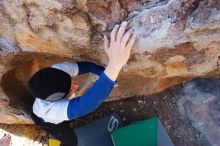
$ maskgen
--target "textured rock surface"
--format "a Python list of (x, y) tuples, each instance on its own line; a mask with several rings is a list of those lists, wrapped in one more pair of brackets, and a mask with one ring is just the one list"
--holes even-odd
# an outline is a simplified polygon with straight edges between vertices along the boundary
[(220, 88), (220, 80), (218, 79), (196, 79), (194, 80), (189, 82), (185, 84), (182, 90), (182, 92), (178, 101), (178, 105), (181, 113), (190, 121), (193, 126), (204, 134), (212, 146), (218, 146), (220, 142)]
[(191, 79), (200, 76), (217, 76), (219, 66), (220, 46), (218, 42), (220, 38), (220, 4), (219, 0), (129, 0), (56, 0), (52, 1), (46, 0), (20, 0), (16, 1), (8, 0), (0, 0), (0, 55), (1, 67), (0, 71), (1, 84), (0, 88), (1, 102), (3, 107), (0, 111), (0, 122), (9, 123), (31, 123), (27, 112), (33, 100), (27, 91), (25, 84), (29, 77), (39, 68), (67, 60), (73, 61), (82, 60), (87, 60), (95, 62), (99, 64), (106, 65), (108, 60), (103, 48), (102, 39), (102, 33), (109, 33), (111, 29), (115, 24), (125, 20), (129, 21), (129, 28), (132, 28), (139, 37), (132, 52), (131, 58), (118, 79), (119, 87), (115, 89), (110, 99), (116, 99), (138, 95), (146, 95), (161, 91), (171, 86)]
[(46, 139), (40, 143), (40, 135), (42, 135), (43, 131), (39, 128), (34, 125), (12, 125), (0, 124), (0, 137), (3, 137), (5, 133), (6, 134), (10, 134), (12, 138), (12, 144), (9, 146), (40, 146), (44, 145), (42, 143), (44, 142), (46, 146), (49, 145), (45, 142), (49, 140), (47, 139)]

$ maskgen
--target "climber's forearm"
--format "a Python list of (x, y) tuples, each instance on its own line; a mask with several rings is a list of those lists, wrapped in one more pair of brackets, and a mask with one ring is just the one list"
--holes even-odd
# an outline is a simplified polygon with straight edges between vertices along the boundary
[(105, 73), (112, 81), (116, 81), (117, 78), (121, 69), (121, 68), (116, 66), (112, 63), (110, 62), (107, 66), (104, 72), (105, 72)]
[(52, 65), (53, 68), (59, 69), (67, 73), (71, 76), (74, 76), (87, 73), (91, 73), (89, 72), (96, 74), (96, 75), (100, 75), (104, 70), (104, 68), (103, 67), (93, 63), (84, 61), (85, 62), (64, 62)]
[(75, 98), (70, 100), (69, 103), (67, 113), (69, 120), (75, 119), (85, 115), (95, 110), (100, 104), (104, 102), (104, 100), (108, 97), (112, 90), (115, 84), (115, 82), (113, 81), (103, 72), (100, 76), (98, 80), (94, 83), (94, 85), (87, 90), (81, 97)]
[(79, 70), (78, 75), (88, 73), (93, 73), (100, 76), (100, 75), (104, 70), (104, 68), (103, 67), (91, 62), (83, 61), (85, 62), (76, 62), (78, 66)]

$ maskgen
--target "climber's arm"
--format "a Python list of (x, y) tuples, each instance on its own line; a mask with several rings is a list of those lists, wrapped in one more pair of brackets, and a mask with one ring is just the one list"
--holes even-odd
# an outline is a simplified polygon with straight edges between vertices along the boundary
[(129, 31), (130, 32), (125, 33), (125, 29), (127, 24), (126, 22), (123, 22), (120, 28), (116, 26), (111, 33), (111, 40), (110, 42), (106, 36), (105, 37), (105, 50), (109, 58), (109, 63), (107, 67), (96, 82), (94, 84), (85, 94), (80, 97), (79, 98), (70, 100), (67, 111), (67, 115), (70, 120), (73, 119), (83, 116), (94, 110), (108, 97), (112, 90), (119, 73), (122, 68), (126, 63), (129, 57), (131, 49), (134, 43), (136, 37)]
[(67, 73), (71, 76), (74, 76), (87, 73), (93, 73), (97, 75), (100, 75), (104, 70), (104, 68), (103, 67), (93, 63), (85, 61), (81, 62), (65, 62), (57, 64), (52, 65), (53, 68), (59, 69)]
[(94, 110), (108, 97), (112, 90), (114, 86), (115, 82), (113, 81), (103, 72), (100, 76), (98, 80), (94, 83), (94, 85), (87, 90), (81, 97), (77, 98), (71, 99), (68, 106), (67, 113), (69, 119), (75, 119), (79, 117), (83, 116)]
[[(108, 39), (105, 35), (105, 49), (107, 54), (109, 58), (109, 63), (106, 68), (104, 72), (102, 72), (99, 78), (89, 90), (83, 95), (77, 99), (73, 99), (69, 100), (68, 99), (64, 99), (54, 102), (48, 102), (40, 99), (36, 99), (33, 108), (33, 113), (42, 119), (42, 122), (45, 122), (57, 124), (67, 120), (70, 120), (84, 115), (94, 110), (108, 97), (112, 90), (119, 73), (121, 69), (126, 63), (129, 57), (132, 45), (133, 45), (135, 40), (135, 36), (131, 36), (131, 32), (124, 33), (125, 31), (126, 23), (123, 23), (119, 30), (117, 26), (116, 26), (111, 33), (111, 39), (110, 43)], [(37, 108), (38, 106), (42, 106), (46, 104), (50, 107), (49, 110), (41, 107)], [(79, 72), (70, 69), (69, 74), (75, 74)], [(59, 65), (54, 67), (59, 69)], [(46, 112), (38, 112), (38, 110), (44, 111)], [(69, 66), (67, 62), (65, 67)], [(40, 103), (44, 101), (44, 104)], [(71, 63), (74, 67), (75, 65)]]
[(98, 65), (93, 63), (84, 61), (85, 62), (77, 62), (79, 68), (79, 72), (78, 75), (88, 73), (93, 73), (100, 76), (103, 71), (104, 71), (104, 67)]

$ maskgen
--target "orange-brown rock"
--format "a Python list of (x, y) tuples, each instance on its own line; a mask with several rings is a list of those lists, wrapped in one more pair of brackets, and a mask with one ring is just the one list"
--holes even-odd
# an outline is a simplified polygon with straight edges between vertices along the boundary
[[(109, 33), (113, 26), (125, 20), (129, 23), (129, 28), (133, 29), (138, 38), (136, 42), (129, 61), (123, 69), (118, 79), (119, 88), (115, 89), (108, 100), (112, 100), (135, 96), (136, 95), (146, 95), (159, 92), (169, 87), (200, 76), (210, 76), (219, 77), (220, 35), (220, 4), (219, 0), (167, 0), (160, 1), (156, 0), (105, 0), (56, 0), (52, 1), (46, 0), (21, 0), (17, 1), (9, 0), (0, 0), (0, 77), (1, 81), (0, 92), (0, 122), (12, 124), (15, 123), (32, 123), (29, 116), (34, 98), (30, 96), (26, 86), (26, 82), (33, 73), (40, 68), (56, 63), (64, 61), (74, 61), (85, 60), (94, 62), (102, 65), (106, 65), (108, 60), (103, 48), (103, 33)], [(86, 79), (86, 76), (75, 79), (80, 82), (82, 79)]]

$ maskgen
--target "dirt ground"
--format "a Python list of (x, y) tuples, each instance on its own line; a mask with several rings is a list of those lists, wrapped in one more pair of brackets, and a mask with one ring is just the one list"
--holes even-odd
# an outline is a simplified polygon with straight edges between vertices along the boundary
[(198, 131), (192, 127), (188, 119), (185, 119), (180, 113), (177, 106), (178, 94), (182, 87), (179, 85), (160, 93), (148, 96), (136, 97), (125, 99), (125, 100), (109, 102), (104, 104), (94, 112), (89, 115), (74, 122), (73, 126), (79, 126), (88, 123), (94, 119), (98, 119), (111, 113), (115, 112), (120, 114), (125, 124), (129, 124), (138, 120), (150, 118), (156, 116), (160, 118), (162, 123), (166, 129), (172, 140), (175, 146), (208, 146), (210, 145), (203, 135)]
[[(192, 127), (190, 122), (181, 115), (176, 104), (178, 99), (178, 94), (182, 87), (182, 85), (179, 85), (164, 91), (160, 93), (148, 96), (136, 97), (126, 99), (117, 101), (114, 101), (102, 104), (97, 110), (92, 113), (73, 122), (72, 125), (74, 127), (81, 126), (90, 122), (94, 120), (105, 116), (111, 113), (115, 112), (122, 116), (122, 118), (125, 124), (128, 124), (138, 120), (140, 120), (157, 116), (160, 118), (162, 123), (166, 129), (172, 140), (175, 146), (208, 146), (210, 145), (203, 135), (198, 131)], [(13, 135), (22, 137), (24, 139), (14, 138), (17, 142), (13, 141), (13, 145), (19, 146), (22, 145), (42, 145), (37, 143), (40, 140), (33, 142), (33, 141), (41, 131), (37, 127), (33, 126), (29, 126), (9, 125), (0, 124), (0, 136), (6, 132), (12, 133)]]

